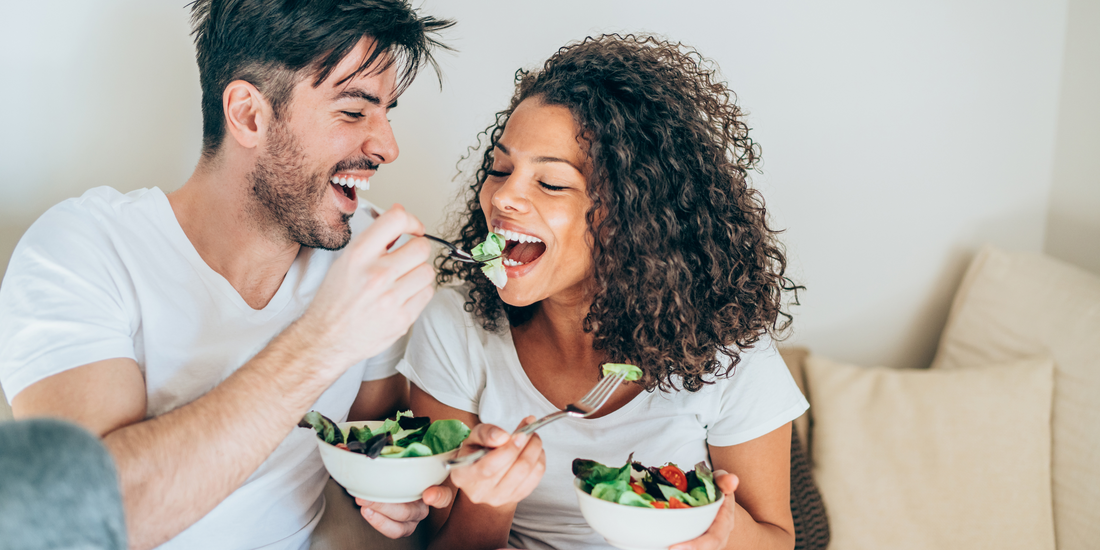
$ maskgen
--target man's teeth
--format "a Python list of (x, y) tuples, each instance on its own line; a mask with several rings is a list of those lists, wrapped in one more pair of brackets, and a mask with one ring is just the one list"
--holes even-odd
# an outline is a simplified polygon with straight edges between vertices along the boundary
[(514, 241), (522, 243), (530, 243), (537, 242), (541, 243), (542, 241), (536, 237), (504, 229), (497, 228), (493, 231), (504, 237), (508, 241)]
[(333, 176), (330, 181), (335, 184), (339, 184), (348, 187), (357, 187), (364, 190), (369, 190), (370, 186), (369, 179), (356, 178), (345, 176)]

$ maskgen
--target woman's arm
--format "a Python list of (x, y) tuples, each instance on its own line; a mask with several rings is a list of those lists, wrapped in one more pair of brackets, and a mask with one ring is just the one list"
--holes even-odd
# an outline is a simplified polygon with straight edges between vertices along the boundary
[(474, 464), (454, 470), (445, 484), (457, 492), (451, 507), (429, 510), (429, 522), (435, 532), (429, 549), (495, 549), (507, 546), (512, 521), (517, 504), (535, 489), (545, 470), (545, 456), (538, 436), (513, 436), (499, 427), (481, 423), (476, 415), (444, 405), (416, 386), (411, 384), (411, 406), (417, 416), (429, 416), (434, 420), (452, 418), (460, 420), (474, 428), (460, 451), (460, 455), (468, 454), (478, 447), (489, 447), (495, 449)]
[[(674, 546), (673, 550), (763, 549), (770, 550), (792, 550), (795, 544), (794, 525), (790, 507), (790, 457), (791, 423), (787, 424), (765, 435), (741, 444), (727, 447), (709, 446), (712, 465), (716, 471), (716, 482), (727, 496), (712, 527), (702, 536), (689, 542)], [(725, 476), (717, 474), (721, 469), (731, 475)]]

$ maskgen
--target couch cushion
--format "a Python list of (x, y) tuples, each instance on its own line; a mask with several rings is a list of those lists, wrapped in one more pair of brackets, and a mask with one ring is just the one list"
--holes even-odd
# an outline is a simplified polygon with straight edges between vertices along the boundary
[(0, 386), (0, 422), (12, 419), (12, 411), (5, 393), (4, 392), (2, 386)]
[(1100, 539), (1100, 278), (1067, 264), (1037, 254), (1009, 253), (988, 247), (973, 261), (957, 293), (932, 368), (949, 369), (965, 365), (1001, 362), (1042, 353), (1054, 357), (1055, 367), (1052, 437), (1052, 464), (1054, 513), (1058, 547), (1062, 550), (1094, 549)]
[(949, 370), (866, 368), (841, 364), (812, 355), (806, 360), (805, 371), (813, 407), (814, 433), (811, 455), (816, 479), (829, 515), (832, 540), (830, 548), (848, 550), (866, 549), (923, 550), (986, 548), (1039, 550), (1055, 548), (1050, 483), (1050, 420), (1053, 368), (1050, 359), (1033, 359), (1006, 365)]
[[(799, 347), (784, 347), (778, 349), (800, 391), (809, 401), (809, 395), (806, 389), (804, 373), (804, 362), (809, 353), (807, 348)], [(797, 434), (801, 448), (807, 451), (811, 448), (810, 444), (811, 434), (811, 412), (808, 410), (793, 421), (793, 431)]]

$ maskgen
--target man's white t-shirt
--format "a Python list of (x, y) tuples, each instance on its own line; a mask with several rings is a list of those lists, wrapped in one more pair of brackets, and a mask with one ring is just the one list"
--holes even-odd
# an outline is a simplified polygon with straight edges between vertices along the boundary
[[(696, 392), (644, 392), (613, 413), (594, 419), (567, 418), (539, 429), (546, 455), (546, 473), (533, 493), (519, 504), (513, 520), (510, 546), (531, 549), (611, 548), (602, 537), (593, 531), (581, 516), (573, 486), (572, 462), (574, 458), (592, 459), (614, 467), (625, 463), (629, 454), (646, 466), (662, 466), (669, 461), (687, 469), (702, 461), (709, 462), (708, 445), (722, 447), (740, 444), (770, 432), (800, 416), (809, 407), (770, 339), (765, 337), (751, 350), (743, 353), (732, 377), (720, 379)], [(397, 367), (410, 381), (445, 405), (477, 415), (480, 421), (511, 430), (527, 415), (541, 417), (557, 410), (531, 383), (520, 363), (508, 328), (496, 333), (485, 332), (479, 320), (464, 310), (465, 290), (458, 286), (440, 289), (412, 329), (405, 358)]]
[[(75, 367), (110, 358), (131, 358), (141, 367), (147, 390), (147, 418), (159, 416), (196, 400), (237, 370), (306, 309), (338, 252), (302, 248), (274, 297), (263, 309), (253, 310), (227, 280), (207, 265), (185, 235), (164, 192), (154, 187), (125, 194), (102, 186), (54, 206), (33, 224), (16, 247), (0, 289), (0, 379), (9, 399), (36, 381)], [(313, 430), (294, 429), (252, 476), (214, 510), (160, 548), (167, 549), (299, 549), (305, 547), (324, 507), (322, 491), (328, 477), (317, 451)], [(311, 407), (338, 421), (345, 420), (362, 381), (392, 377), (403, 350), (403, 340), (381, 354), (351, 368)], [(353, 232), (361, 231), (372, 219), (365, 213), (352, 217)], [(190, 442), (183, 440), (177, 444), (184, 449)]]

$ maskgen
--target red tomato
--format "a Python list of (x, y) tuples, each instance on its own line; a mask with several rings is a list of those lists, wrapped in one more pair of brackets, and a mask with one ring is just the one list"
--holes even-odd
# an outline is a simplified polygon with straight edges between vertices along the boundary
[(681, 491), (687, 492), (687, 480), (685, 475), (679, 468), (672, 464), (669, 464), (659, 469), (660, 474), (675, 487)]
[(671, 509), (686, 508), (690, 508), (690, 506), (681, 502), (675, 497), (670, 497), (669, 502), (669, 508)]
[(641, 485), (636, 482), (631, 482), (630, 485), (632, 489), (636, 494), (641, 495), (646, 493), (645, 489)]
[(339, 443), (335, 445), (335, 446), (344, 450), (349, 450), (346, 444), (342, 443)]
[(651, 503), (654, 507), (654, 508), (661, 509), (665, 509), (667, 505), (667, 503), (660, 501), (655, 501)]

